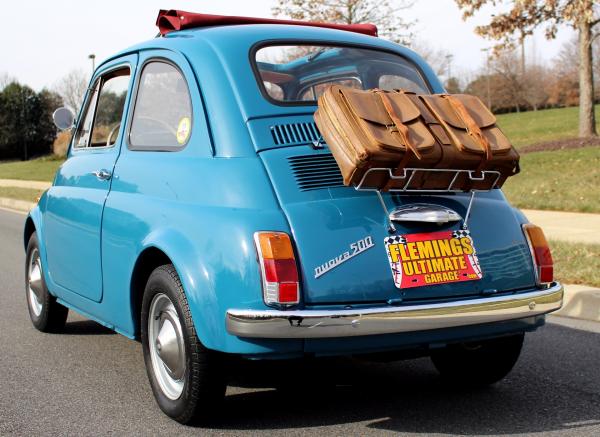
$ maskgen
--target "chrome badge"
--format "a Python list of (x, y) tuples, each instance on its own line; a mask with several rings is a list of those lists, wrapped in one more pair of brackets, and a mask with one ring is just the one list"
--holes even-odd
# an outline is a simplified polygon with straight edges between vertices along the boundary
[(317, 279), (329, 271), (374, 246), (374, 244), (371, 236), (368, 236), (360, 240), (350, 244), (350, 250), (345, 252), (315, 268), (315, 279)]

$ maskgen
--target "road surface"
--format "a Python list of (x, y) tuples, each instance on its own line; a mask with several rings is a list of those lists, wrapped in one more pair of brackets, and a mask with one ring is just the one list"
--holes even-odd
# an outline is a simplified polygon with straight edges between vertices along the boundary
[(300, 386), (279, 390), (273, 390), (274, 372), (283, 378), (287, 363), (239, 365), (224, 404), (224, 417), (210, 428), (201, 429), (179, 425), (163, 415), (154, 402), (146, 377), (140, 345), (71, 312), (65, 334), (51, 335), (37, 332), (29, 322), (23, 286), (22, 215), (0, 210), (0, 435), (235, 435), (256, 433), (295, 435), (370, 435), (374, 434), (441, 435), (600, 435), (600, 329), (595, 325), (586, 325), (590, 331), (549, 324), (541, 330), (527, 336), (522, 358), (507, 379), (492, 388), (474, 391), (452, 389), (443, 385), (427, 359), (384, 364), (374, 364), (345, 359), (322, 361), (306, 366), (306, 372), (326, 376), (327, 387)]

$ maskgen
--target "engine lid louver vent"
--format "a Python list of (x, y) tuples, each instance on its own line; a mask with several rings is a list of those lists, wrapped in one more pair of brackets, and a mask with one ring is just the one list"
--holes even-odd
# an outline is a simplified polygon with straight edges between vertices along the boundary
[(296, 123), (280, 124), (271, 126), (270, 128), (273, 139), (276, 145), (296, 145), (313, 143), (318, 141), (320, 137), (320, 134), (314, 122), (300, 122)]
[(339, 168), (334, 158), (331, 154), (327, 154), (305, 155), (289, 157), (288, 160), (297, 183), (300, 190), (305, 191), (335, 187), (340, 187), (344, 186), (342, 176)]

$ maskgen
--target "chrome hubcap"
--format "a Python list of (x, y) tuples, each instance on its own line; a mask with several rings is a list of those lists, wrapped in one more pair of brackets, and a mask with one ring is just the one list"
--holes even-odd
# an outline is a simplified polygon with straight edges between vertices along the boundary
[(39, 317), (42, 311), (43, 305), (44, 292), (40, 257), (38, 249), (34, 249), (33, 253), (32, 253), (28, 267), (28, 276), (27, 280), (28, 286), (28, 299), (30, 307), (35, 316)]
[(173, 400), (179, 398), (183, 390), (186, 364), (184, 342), (181, 324), (174, 305), (167, 295), (160, 293), (153, 297), (150, 307), (148, 325), (148, 337), (151, 360), (155, 376), (162, 391), (168, 398)]

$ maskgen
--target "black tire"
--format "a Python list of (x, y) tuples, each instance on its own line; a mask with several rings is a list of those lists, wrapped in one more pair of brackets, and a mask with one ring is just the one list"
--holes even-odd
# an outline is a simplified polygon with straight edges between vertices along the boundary
[[(204, 423), (214, 419), (224, 398), (226, 387), (223, 355), (205, 348), (201, 343), (197, 335), (192, 319), (185, 293), (178, 275), (173, 265), (169, 264), (158, 267), (151, 273), (146, 286), (142, 302), (141, 325), (141, 337), (145, 364), (150, 384), (157, 402), (162, 411), (175, 420), (183, 424), (196, 423)], [(153, 365), (149, 340), (149, 314), (151, 305), (156, 295), (167, 295), (175, 308), (181, 328), (185, 353), (185, 370), (182, 377), (183, 389), (177, 400), (169, 398), (162, 389)]]
[[(25, 272), (25, 290), (28, 309), (33, 326), (39, 331), (49, 333), (57, 333), (62, 331), (65, 325), (68, 314), (68, 308), (58, 303), (55, 297), (50, 294), (45, 283), (43, 272), (43, 268), (39, 254), (39, 245), (36, 232), (31, 235), (28, 243), (26, 255)], [(35, 287), (31, 289), (30, 280), (30, 268), (35, 255), (39, 261), (38, 266), (40, 275)], [(38, 291), (34, 298), (32, 293), (34, 288)], [(34, 300), (39, 305), (34, 307)]]
[(521, 351), (524, 338), (524, 333), (510, 336), (470, 343), (451, 345), (432, 353), (431, 358), (433, 363), (443, 378), (449, 383), (464, 386), (469, 386), (473, 387), (490, 385), (501, 380), (512, 370), (518, 359)]

